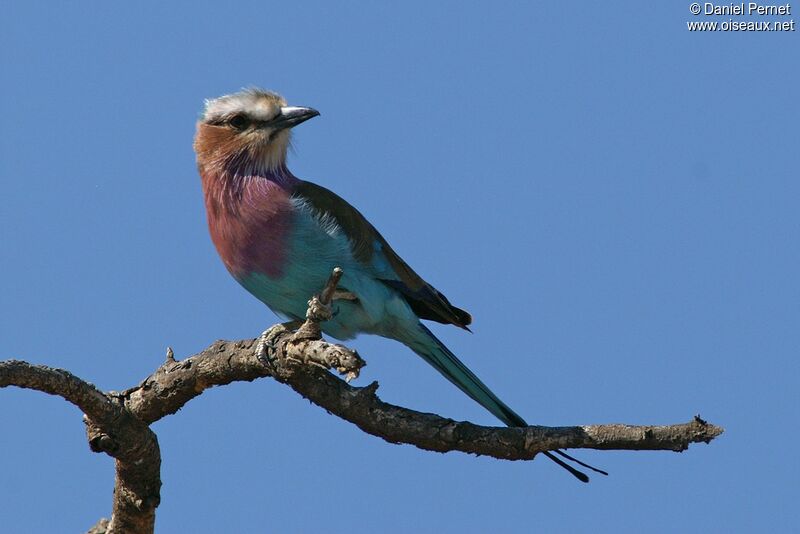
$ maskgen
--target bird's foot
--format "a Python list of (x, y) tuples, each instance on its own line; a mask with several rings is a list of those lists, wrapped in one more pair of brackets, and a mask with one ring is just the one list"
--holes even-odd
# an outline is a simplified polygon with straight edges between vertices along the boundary
[(330, 305), (322, 302), (322, 300), (315, 295), (308, 302), (308, 306), (306, 314), (306, 320), (295, 332), (292, 338), (295, 342), (303, 340), (317, 340), (321, 339), (322, 335), (320, 323), (330, 320), (333, 314)]
[(272, 375), (277, 371), (273, 361), (276, 355), (276, 351), (278, 348), (278, 338), (291, 330), (281, 323), (272, 327), (262, 333), (257, 339), (255, 351), (255, 355), (261, 364), (270, 369)]
[[(348, 291), (337, 289), (337, 285), (343, 274), (343, 269), (336, 267), (321, 293), (309, 299), (305, 321), (298, 327), (299, 321), (294, 321), (270, 328), (259, 337), (256, 349), (257, 358), (275, 372), (275, 359), (279, 352), (289, 360), (308, 365), (313, 365), (327, 370), (333, 369), (344, 375), (347, 382), (359, 376), (360, 369), (367, 363), (356, 352), (343, 346), (322, 341), (321, 324), (333, 317), (331, 302), (336, 299), (353, 300), (357, 297)], [(280, 336), (285, 336), (282, 346), (278, 346)], [(295, 333), (286, 336), (296, 328)]]
[(318, 338), (296, 337), (302, 330), (292, 335), (290, 329), (281, 324), (272, 327), (264, 332), (256, 340), (255, 355), (259, 362), (267, 368), (274, 377), (278, 378), (280, 373), (278, 367), (282, 362), (275, 362), (279, 358), (305, 365), (312, 365), (327, 370), (332, 369), (345, 376), (347, 383), (359, 376), (360, 369), (367, 364), (355, 351), (341, 345), (329, 343)]
[(296, 331), (293, 337), (293, 341), (307, 340), (320, 340), (322, 335), (320, 324), (330, 320), (334, 315), (331, 305), (332, 301), (337, 299), (344, 300), (356, 300), (356, 296), (348, 291), (336, 288), (343, 275), (344, 271), (339, 267), (335, 267), (320, 294), (312, 297), (308, 302), (308, 307), (306, 313), (306, 320)]
[(319, 297), (315, 296), (309, 300), (306, 315), (307, 320), (318, 323), (324, 322), (330, 320), (333, 316), (333, 312), (329, 303), (323, 303)]

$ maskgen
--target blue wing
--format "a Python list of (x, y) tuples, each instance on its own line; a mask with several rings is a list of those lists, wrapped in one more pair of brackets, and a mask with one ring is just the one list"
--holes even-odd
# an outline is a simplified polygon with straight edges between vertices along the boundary
[(471, 317), (469, 313), (452, 305), (444, 295), (426, 282), (397, 255), (380, 233), (371, 225), (361, 213), (334, 193), (325, 188), (309, 182), (301, 182), (294, 191), (293, 197), (301, 199), (323, 217), (328, 217), (337, 224), (349, 241), (352, 257), (372, 273), (375, 278), (401, 294), (415, 314), (420, 318), (458, 326), (464, 328), (471, 323)]

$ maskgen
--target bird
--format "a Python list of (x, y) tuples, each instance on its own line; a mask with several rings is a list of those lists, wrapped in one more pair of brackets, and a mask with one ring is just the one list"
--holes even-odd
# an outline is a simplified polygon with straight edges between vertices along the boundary
[[(311, 107), (289, 106), (280, 94), (257, 88), (249, 88), (206, 101), (196, 126), (194, 144), (211, 238), (225, 267), (240, 285), (280, 316), (297, 321), (304, 319), (308, 299), (322, 289), (335, 266), (344, 270), (339, 286), (343, 298), (333, 300), (334, 314), (320, 326), (325, 334), (344, 341), (364, 332), (399, 341), (411, 349), (468, 396), (510, 427), (527, 427), (525, 420), (506, 405), (421, 322), (426, 319), (468, 330), (473, 318), (468, 312), (451, 304), (445, 295), (424, 280), (392, 248), (387, 241), (359, 211), (330, 190), (292, 175), (285, 162), (293, 128), (320, 114)], [(564, 462), (561, 457), (603, 474), (604, 472), (559, 451), (544, 451), (545, 455), (585, 483), (589, 476)]]

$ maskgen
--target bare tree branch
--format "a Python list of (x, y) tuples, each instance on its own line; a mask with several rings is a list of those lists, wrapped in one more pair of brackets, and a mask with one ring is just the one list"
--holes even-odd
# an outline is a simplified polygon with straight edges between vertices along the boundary
[(0, 387), (12, 385), (60, 396), (83, 410), (90, 448), (95, 452), (104, 452), (115, 458), (116, 477), (111, 521), (107, 532), (152, 532), (155, 518), (155, 510), (159, 503), (160, 479), (160, 453), (156, 436), (144, 423), (112, 397), (101, 392), (89, 383), (64, 370), (35, 365), (15, 360), (0, 362)]
[(237, 381), (250, 381), (264, 377), (272, 377), (333, 414), (356, 425), (365, 432), (393, 443), (405, 443), (436, 452), (458, 451), (508, 460), (531, 460), (539, 452), (571, 448), (610, 450), (664, 450), (683, 451), (692, 443), (709, 442), (722, 433), (722, 428), (708, 423), (697, 416), (688, 423), (665, 426), (634, 426), (618, 424), (560, 427), (533, 426), (522, 428), (490, 427), (461, 422), (385, 403), (376, 396), (377, 382), (358, 389), (329, 373), (327, 369), (335, 369), (349, 380), (356, 377), (365, 363), (354, 350), (321, 340), (319, 323), (330, 317), (329, 303), (333, 299), (350, 297), (335, 289), (342, 270), (336, 270), (320, 296), (310, 299), (306, 321), (294, 333), (288, 325), (276, 325), (256, 339), (216, 342), (201, 352), (178, 362), (169, 348), (165, 363), (137, 386), (122, 392), (104, 392), (66, 371), (13, 360), (0, 363), (0, 387), (12, 385), (58, 395), (79, 407), (84, 412), (90, 446), (93, 451), (107, 453), (116, 459), (116, 479), (111, 522), (101, 520), (89, 531), (95, 533), (152, 533), (159, 499), (160, 479), (160, 454), (157, 440), (148, 425), (173, 413), (207, 389)]
[[(459, 451), (510, 460), (531, 460), (538, 452), (563, 448), (584, 448), (606, 450), (686, 450), (691, 443), (708, 442), (722, 433), (723, 429), (697, 418), (688, 423), (666, 426), (635, 426), (616, 424), (561, 427), (532, 426), (524, 428), (490, 427), (455, 421), (433, 414), (419, 412), (383, 402), (376, 396), (377, 382), (362, 388), (354, 387), (315, 365), (311, 366), (298, 359), (296, 352), (306, 356), (315, 352), (317, 360), (341, 361), (344, 347), (320, 341), (305, 341), (300, 350), (294, 343), (292, 331), (278, 324), (266, 332), (262, 338), (236, 341), (218, 341), (203, 351), (178, 363), (166, 364), (145, 380), (141, 387), (127, 392), (126, 406), (149, 423), (176, 411), (192, 398), (201, 394), (204, 389), (232, 382), (270, 376), (288, 385), (303, 396), (333, 414), (356, 425), (364, 431), (393, 443), (403, 443), (438, 452)], [(268, 360), (263, 365), (258, 357), (258, 350), (266, 346)], [(346, 365), (339, 371), (350, 372)]]
[(67, 371), (51, 367), (34, 365), (23, 361), (15, 360), (0, 361), (0, 387), (5, 387), (11, 385), (27, 389), (31, 389), (62, 397), (82, 410), (86, 414), (92, 416), (95, 420), (108, 422), (118, 415), (119, 410), (105, 395), (91, 384), (86, 382)]

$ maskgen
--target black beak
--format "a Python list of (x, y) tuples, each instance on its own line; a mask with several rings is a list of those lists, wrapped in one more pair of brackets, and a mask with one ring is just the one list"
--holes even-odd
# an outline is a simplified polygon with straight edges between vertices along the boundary
[(282, 129), (291, 128), (321, 114), (313, 108), (286, 106), (281, 108), (281, 113), (274, 119), (268, 125), (276, 129)]

